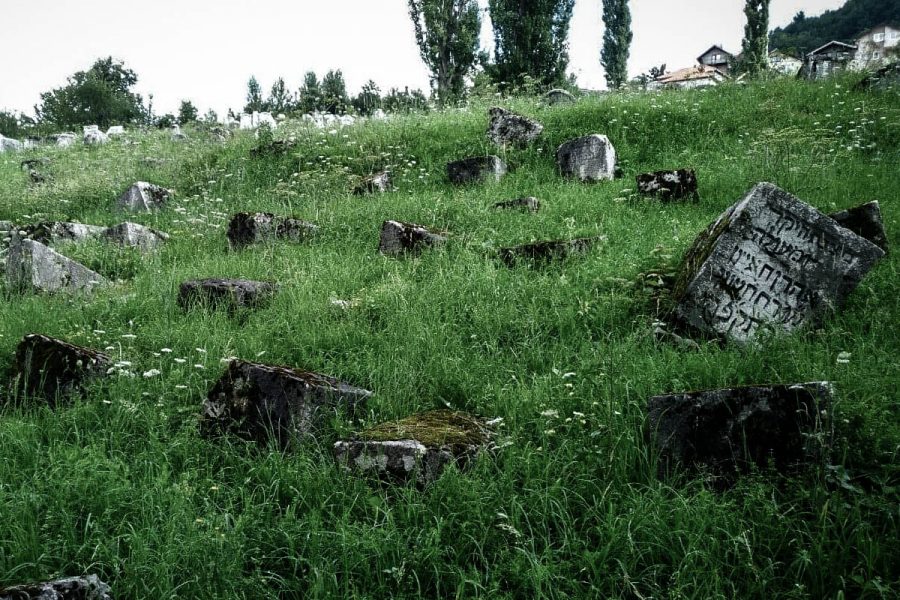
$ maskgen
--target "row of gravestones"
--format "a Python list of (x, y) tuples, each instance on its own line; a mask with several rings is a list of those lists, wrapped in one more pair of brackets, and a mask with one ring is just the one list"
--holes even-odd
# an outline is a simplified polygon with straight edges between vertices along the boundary
[[(723, 213), (697, 239), (685, 257), (673, 290), (672, 324), (694, 332), (745, 343), (755, 343), (765, 331), (789, 333), (818, 322), (841, 305), (863, 277), (887, 251), (887, 242), (877, 202), (827, 216), (772, 184), (761, 183)], [(756, 386), (657, 396), (648, 400), (648, 420), (659, 455), (660, 476), (678, 469), (698, 469), (726, 483), (737, 473), (771, 464), (784, 471), (826, 457), (830, 441), (833, 387), (828, 381), (788, 385)], [(351, 416), (359, 411), (373, 393), (328, 376), (290, 368), (235, 360), (210, 390), (201, 414), (201, 431), (208, 436), (227, 432), (262, 443), (272, 438), (284, 446), (297, 436), (311, 436), (336, 409)], [(447, 465), (467, 466), (480, 453), (490, 450), (493, 431), (491, 421), (452, 411), (431, 411), (373, 427), (334, 444), (333, 455), (342, 466), (383, 478), (424, 484), (436, 479)], [(45, 398), (51, 405), (81, 388), (90, 378), (104, 376), (113, 363), (109, 357), (99, 352), (40, 335), (27, 335), (18, 346), (14, 366), (16, 395)], [(233, 249), (261, 241), (305, 239), (316, 227), (303, 221), (264, 213), (241, 213), (232, 219), (227, 236)], [(257, 305), (275, 291), (274, 283), (208, 280), (182, 284), (179, 303), (226, 303), (229, 307)], [(605, 136), (591, 136), (562, 147), (557, 157), (561, 170), (587, 181), (613, 177), (615, 154)], [(404, 254), (446, 241), (446, 234), (413, 224), (387, 220), (382, 227), (381, 251), (386, 254)], [(645, 179), (665, 198), (696, 196), (696, 178), (690, 170), (646, 175)], [(503, 259), (556, 257), (589, 246), (587, 239), (542, 243), (501, 251)], [(447, 174), (463, 172), (480, 179), (500, 171), (497, 156), (451, 163)], [(387, 185), (365, 184), (361, 192), (390, 189), (388, 174), (377, 175)], [(142, 191), (134, 194), (134, 204), (147, 208), (146, 183)], [(530, 209), (536, 201), (528, 199), (510, 202)], [(492, 128), (496, 116), (510, 117), (511, 113), (492, 111)], [(598, 165), (610, 176), (593, 177)]]

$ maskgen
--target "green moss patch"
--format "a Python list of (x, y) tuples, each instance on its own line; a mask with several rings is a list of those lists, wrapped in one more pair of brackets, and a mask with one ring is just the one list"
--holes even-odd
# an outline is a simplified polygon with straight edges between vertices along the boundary
[(413, 439), (428, 447), (483, 445), (489, 440), (490, 433), (483, 420), (460, 412), (445, 410), (436, 410), (417, 414), (395, 421), (379, 424), (361, 433), (360, 438), (367, 441), (385, 441)]

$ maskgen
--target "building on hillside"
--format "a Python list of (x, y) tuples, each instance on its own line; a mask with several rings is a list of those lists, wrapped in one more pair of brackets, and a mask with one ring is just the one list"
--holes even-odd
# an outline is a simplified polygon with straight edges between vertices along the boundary
[(697, 58), (697, 62), (701, 65), (712, 67), (719, 70), (723, 75), (729, 75), (732, 63), (736, 57), (718, 45), (714, 45), (704, 52)]
[(804, 64), (800, 59), (785, 53), (777, 49), (774, 49), (768, 53), (768, 65), (771, 70), (783, 75), (792, 76), (796, 76)]
[(713, 86), (728, 80), (729, 76), (716, 68), (700, 64), (696, 66), (690, 67), (667, 73), (648, 83), (647, 88), (652, 90), (666, 88), (690, 89), (695, 88)]
[(900, 25), (894, 24), (883, 24), (866, 31), (857, 37), (855, 41), (857, 48), (852, 68), (859, 70), (867, 70), (876, 69), (890, 62), (896, 61), (900, 55)]
[(857, 46), (837, 41), (832, 41), (807, 54), (803, 70), (804, 76), (811, 80), (818, 80), (826, 78), (837, 72), (850, 68), (856, 54)]

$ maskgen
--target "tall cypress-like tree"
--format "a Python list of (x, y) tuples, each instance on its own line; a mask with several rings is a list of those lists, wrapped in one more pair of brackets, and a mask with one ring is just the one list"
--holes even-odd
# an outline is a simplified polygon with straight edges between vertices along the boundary
[(408, 0), (409, 11), (421, 57), (430, 71), (433, 91), (442, 105), (463, 96), (465, 89), (465, 77), (472, 71), (476, 60), (481, 22), (477, 0)]
[(619, 89), (627, 80), (627, 64), (630, 50), (630, 46), (633, 36), (631, 28), (631, 17), (628, 0), (603, 0), (603, 19), (605, 26), (601, 56), (601, 64), (604, 68), (607, 84), (610, 89)]
[(742, 55), (738, 69), (753, 77), (764, 73), (768, 66), (768, 38), (769, 8), (770, 0), (746, 0), (744, 11), (747, 20), (744, 38), (742, 42)]
[(311, 113), (322, 110), (322, 95), (321, 86), (315, 72), (309, 70), (304, 77), (304, 82), (299, 91), (298, 98), (298, 108), (305, 113)]
[(276, 114), (287, 112), (292, 109), (293, 102), (291, 95), (287, 90), (285, 82), (283, 78), (279, 77), (272, 86), (267, 103), (267, 108)]
[(504, 88), (516, 87), (522, 84), (526, 76), (543, 86), (557, 85), (565, 81), (565, 72), (568, 65), (568, 51), (567, 36), (575, 0), (488, 0), (495, 41), (495, 62), (486, 69), (494, 81)]
[(248, 82), (247, 104), (245, 105), (244, 112), (247, 113), (251, 113), (255, 111), (264, 111), (264, 103), (260, 85), (254, 76), (251, 76)]

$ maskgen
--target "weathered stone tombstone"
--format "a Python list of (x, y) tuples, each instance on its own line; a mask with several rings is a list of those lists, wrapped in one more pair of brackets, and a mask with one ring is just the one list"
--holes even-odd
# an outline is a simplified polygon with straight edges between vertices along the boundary
[(293, 435), (313, 435), (328, 416), (341, 411), (351, 416), (364, 407), (372, 392), (351, 385), (332, 377), (287, 367), (266, 365), (237, 360), (231, 362), (225, 373), (211, 389), (204, 404), (201, 419), (201, 429), (206, 435), (229, 432), (245, 439), (263, 443), (272, 435), (283, 448)]
[(553, 89), (545, 93), (543, 97), (546, 102), (551, 105), (574, 103), (576, 98), (572, 94), (565, 90), (559, 89)]
[(744, 343), (751, 342), (763, 331), (790, 333), (807, 325), (818, 323), (829, 313), (841, 306), (866, 273), (885, 255), (883, 250), (773, 184), (761, 183), (724, 213), (700, 235), (686, 255), (673, 290), (674, 318), (678, 323), (700, 332)]
[(426, 484), (436, 480), (448, 465), (455, 464), (462, 470), (472, 464), (477, 456), (486, 449), (492, 437), (492, 433), (486, 421), (463, 413), (446, 410), (436, 410), (415, 415), (396, 421), (383, 423), (362, 432), (354, 439), (335, 442), (333, 451), (337, 462), (348, 470), (394, 482), (414, 481), (419, 484)]
[(488, 139), (499, 146), (514, 146), (525, 147), (539, 137), (545, 127), (534, 120), (498, 107), (494, 107), (489, 110), (490, 121), (487, 132)]
[(353, 195), (365, 195), (381, 193), (385, 193), (393, 190), (393, 185), (390, 171), (383, 171), (361, 179), (353, 188)]
[(112, 360), (107, 355), (95, 350), (74, 345), (61, 340), (38, 334), (31, 334), (24, 337), (18, 345), (15, 355), (13, 371), (17, 380), (18, 388), (30, 397), (44, 397), (52, 408), (58, 401), (77, 391), (90, 379), (105, 376), (108, 368), (112, 366)]
[(0, 587), (0, 600), (112, 600), (111, 588), (95, 575), (82, 576), (65, 578), (47, 582), (35, 583), (6, 587)]
[(453, 184), (459, 185), (487, 181), (499, 182), (508, 170), (506, 163), (497, 156), (493, 155), (478, 157), (472, 157), (448, 163), (447, 168), (448, 177)]
[(77, 138), (76, 134), (72, 133), (62, 133), (56, 135), (55, 138), (57, 147), (63, 148), (67, 148), (73, 145)]
[(20, 293), (28, 291), (49, 293), (64, 292), (91, 293), (94, 289), (107, 283), (105, 278), (81, 264), (62, 255), (43, 244), (33, 240), (20, 238), (17, 234), (13, 234), (6, 262), (7, 287)]
[(416, 253), (427, 247), (443, 245), (448, 239), (445, 232), (440, 232), (420, 225), (389, 220), (383, 223), (380, 236), (379, 252), (386, 255), (396, 256), (411, 253)]
[(644, 195), (654, 196), (664, 201), (670, 201), (688, 198), (699, 200), (698, 184), (696, 174), (693, 169), (680, 169), (668, 171), (664, 170), (651, 173), (645, 173), (637, 175), (636, 180), (638, 192)]
[(125, 191), (118, 199), (116, 205), (117, 209), (135, 212), (150, 212), (163, 207), (173, 195), (172, 191), (157, 185), (144, 182), (136, 182)]
[(499, 257), (507, 266), (512, 267), (522, 262), (536, 265), (548, 263), (555, 260), (562, 260), (574, 254), (580, 254), (586, 252), (597, 244), (607, 240), (606, 236), (595, 236), (568, 240), (560, 240), (536, 242), (513, 247), (501, 248), (498, 252)]
[(558, 170), (563, 176), (575, 178), (583, 182), (593, 182), (614, 179), (616, 171), (616, 151), (606, 135), (593, 134), (568, 141), (559, 146), (556, 156)]
[(4, 137), (5, 136), (0, 135), (0, 153), (9, 152), (16, 152), (20, 151), (24, 149), (24, 144), (18, 140), (13, 139)]
[(677, 469), (693, 470), (699, 468), (723, 478), (755, 468), (764, 468), (771, 464), (783, 472), (825, 459), (831, 440), (831, 426), (830, 413), (833, 402), (833, 387), (828, 381), (791, 385), (758, 386), (701, 391), (652, 397), (648, 402), (648, 421), (650, 434), (659, 452), (659, 474), (664, 476)]
[(527, 212), (538, 212), (541, 206), (540, 201), (534, 197), (525, 197), (521, 198), (498, 202), (493, 205), (493, 208), (498, 209), (506, 209), (519, 210)]
[(126, 222), (108, 227), (66, 222), (43, 222), (35, 224), (27, 225), (20, 228), (19, 233), (22, 237), (36, 241), (46, 245), (51, 245), (61, 243), (80, 243), (92, 240), (103, 240), (111, 242), (127, 247), (134, 247), (144, 251), (154, 250), (169, 238), (168, 234), (163, 233), (136, 223)]
[(870, 241), (879, 247), (888, 254), (889, 246), (878, 201), (873, 201), (849, 209), (836, 212), (828, 215), (843, 227)]
[(275, 215), (271, 213), (257, 212), (242, 212), (236, 214), (231, 218), (226, 236), (231, 249), (239, 249), (258, 243), (267, 243), (277, 241), (301, 242), (313, 236), (318, 230), (317, 226), (304, 220)]
[(99, 129), (100, 128), (96, 125), (83, 126), (83, 143), (86, 145), (100, 145), (106, 143), (108, 139), (107, 135)]
[(258, 309), (267, 306), (274, 297), (278, 290), (278, 286), (271, 282), (254, 281), (243, 279), (222, 279), (211, 278), (186, 281), (180, 285), (177, 302), (179, 306), (186, 310), (196, 306), (204, 306), (212, 308), (223, 308), (231, 312), (243, 309)]
[(110, 138), (124, 136), (125, 134), (125, 130), (124, 126), (117, 125), (115, 126), (110, 126), (105, 134)]
[(163, 232), (134, 223), (129, 222), (125, 222), (103, 229), (102, 238), (125, 247), (137, 248), (142, 251), (150, 251), (159, 248), (163, 243), (169, 239), (169, 235)]

